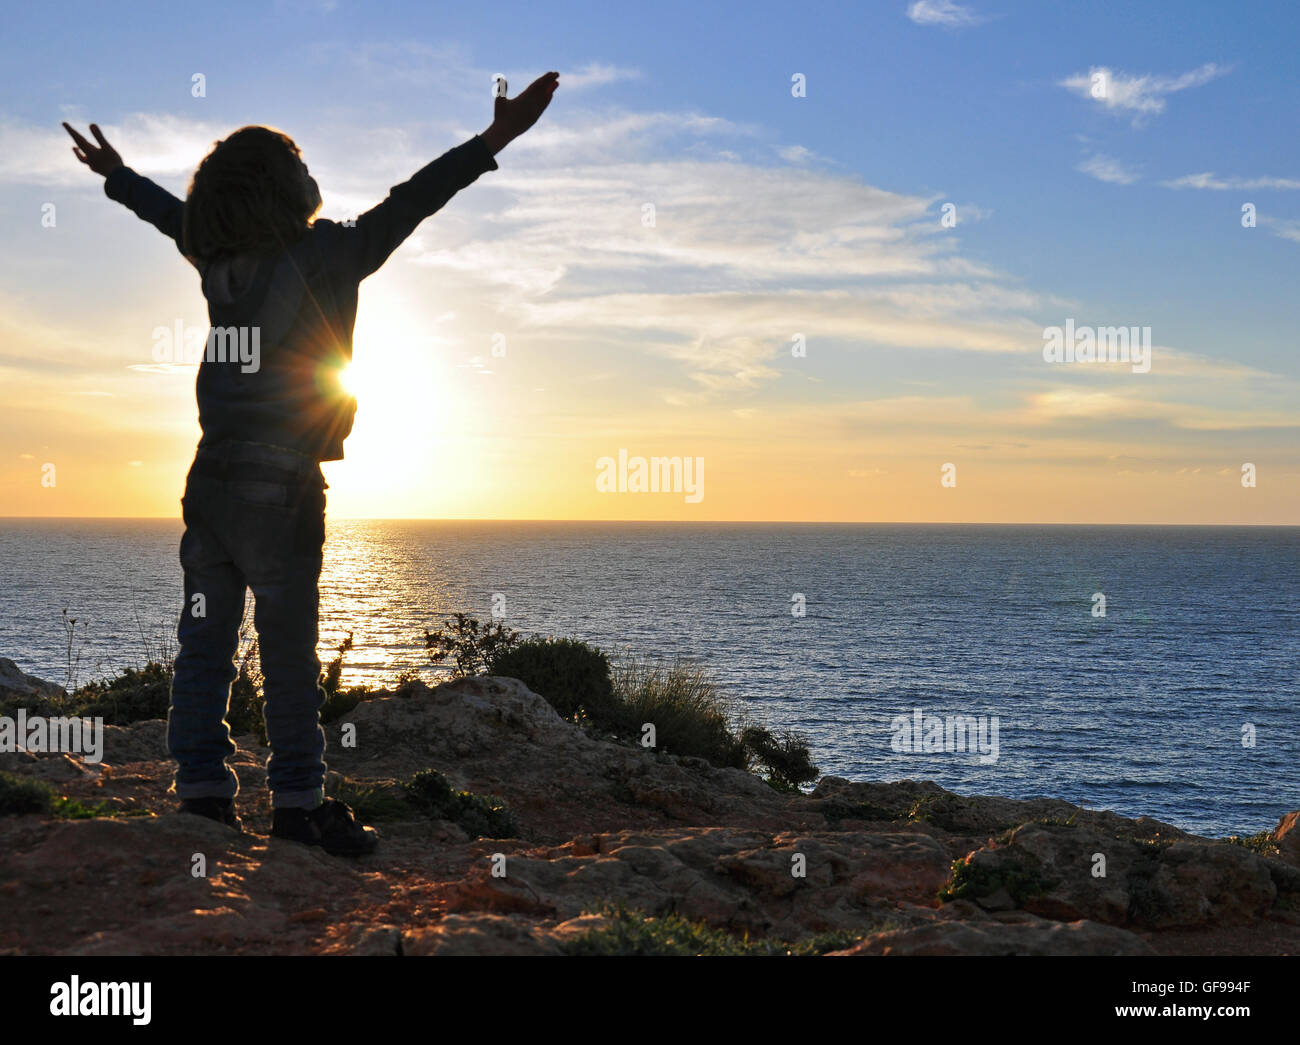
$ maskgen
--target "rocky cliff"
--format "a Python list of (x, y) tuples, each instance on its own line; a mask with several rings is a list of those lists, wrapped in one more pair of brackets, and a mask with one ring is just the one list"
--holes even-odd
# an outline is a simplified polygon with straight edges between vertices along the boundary
[[(993, 954), (1300, 953), (1300, 832), (1291, 813), (1276, 834), (1241, 844), (1199, 838), (1152, 819), (1131, 820), (1058, 801), (959, 796), (928, 782), (864, 783), (824, 777), (811, 795), (782, 795), (751, 774), (602, 740), (561, 719), (544, 700), (509, 678), (473, 678), (430, 688), (418, 683), (360, 705), (329, 729), (332, 785), (391, 800), (379, 854), (350, 861), (268, 837), (270, 813), (264, 787), (266, 750), (244, 736), (236, 756), (244, 834), (174, 809), (162, 721), (106, 728), (103, 762), (24, 752), (0, 755), (0, 771), (45, 782), (100, 815), (79, 819), (41, 813), (0, 817), (0, 952), (38, 954), (348, 953), (359, 954), (553, 954), (667, 948), (664, 926), (692, 926), (743, 947), (839, 954)], [(501, 797), (514, 815), (516, 838), (473, 838), (455, 822), (401, 810), (399, 782), (432, 767), (458, 788)], [(344, 725), (354, 729), (355, 747), (343, 747)]]

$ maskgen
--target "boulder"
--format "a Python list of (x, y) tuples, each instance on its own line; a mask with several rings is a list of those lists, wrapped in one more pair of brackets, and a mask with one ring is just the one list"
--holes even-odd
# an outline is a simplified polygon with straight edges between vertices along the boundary
[(0, 701), (20, 699), (36, 700), (43, 699), (59, 699), (67, 696), (65, 689), (61, 686), (24, 673), (13, 660), (0, 656)]
[(1271, 861), (1241, 846), (1201, 839), (1154, 845), (1112, 835), (1097, 828), (1029, 823), (1015, 830), (1004, 843), (994, 842), (966, 856), (954, 880), (953, 894), (970, 900), (990, 911), (1017, 908), (1045, 917), (1067, 921), (1086, 919), (1118, 926), (1131, 925), (1153, 928), (1178, 928), (1239, 924), (1263, 916), (1279, 897)]
[(1273, 835), (1279, 847), (1281, 858), (1294, 865), (1300, 865), (1300, 811), (1286, 813), (1281, 817)]

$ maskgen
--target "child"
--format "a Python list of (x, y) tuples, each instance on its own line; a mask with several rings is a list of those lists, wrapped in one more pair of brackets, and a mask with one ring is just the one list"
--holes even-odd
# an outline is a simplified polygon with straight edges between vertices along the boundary
[(537, 121), (558, 86), (558, 73), (548, 71), (514, 99), (497, 96), (492, 125), (392, 189), (386, 200), (348, 225), (313, 219), (322, 202), (294, 141), (269, 127), (244, 127), (216, 144), (195, 172), (184, 203), (125, 165), (95, 124), (89, 125), (97, 146), (66, 124), (78, 160), (105, 178), (105, 193), (169, 236), (200, 273), (212, 327), (196, 384), (202, 435), (181, 502), (185, 529), (180, 548), (185, 591), (167, 732), (182, 809), (241, 829), (234, 802), (239, 782), (225, 761), (234, 751), (226, 716), (246, 592), (251, 587), (263, 676), (274, 836), (320, 846), (332, 854), (357, 855), (375, 851), (378, 833), (358, 823), (345, 803), (323, 798), (325, 737), (319, 723), (318, 590), (324, 538), (325, 483), (318, 463), (341, 458), (356, 406), (337, 378), (351, 357), (359, 282), (378, 269), (421, 222), (484, 172), (497, 169), (494, 155)]

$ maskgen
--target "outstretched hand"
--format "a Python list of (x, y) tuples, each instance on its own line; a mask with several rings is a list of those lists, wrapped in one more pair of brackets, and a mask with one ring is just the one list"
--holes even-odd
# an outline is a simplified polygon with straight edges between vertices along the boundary
[(546, 72), (521, 93), (512, 99), (497, 95), (494, 105), (494, 122), (481, 136), (494, 153), (533, 126), (550, 103), (559, 82), (559, 72)]
[(121, 157), (106, 139), (96, 124), (90, 124), (89, 129), (98, 143), (98, 147), (91, 143), (66, 122), (62, 122), (64, 127), (76, 143), (73, 151), (78, 160), (105, 178), (114, 170), (123, 165)]

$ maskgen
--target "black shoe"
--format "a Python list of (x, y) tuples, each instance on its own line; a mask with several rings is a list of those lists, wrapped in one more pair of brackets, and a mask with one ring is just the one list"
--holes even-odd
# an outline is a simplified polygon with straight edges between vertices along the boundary
[(318, 845), (332, 855), (356, 856), (372, 853), (378, 847), (379, 836), (377, 831), (356, 821), (350, 808), (343, 802), (327, 798), (320, 806), (311, 810), (296, 808), (278, 808), (273, 811), (272, 836), (311, 845)]
[(217, 821), (242, 832), (242, 823), (236, 812), (233, 799), (212, 797), (182, 799), (179, 811), (196, 814)]

